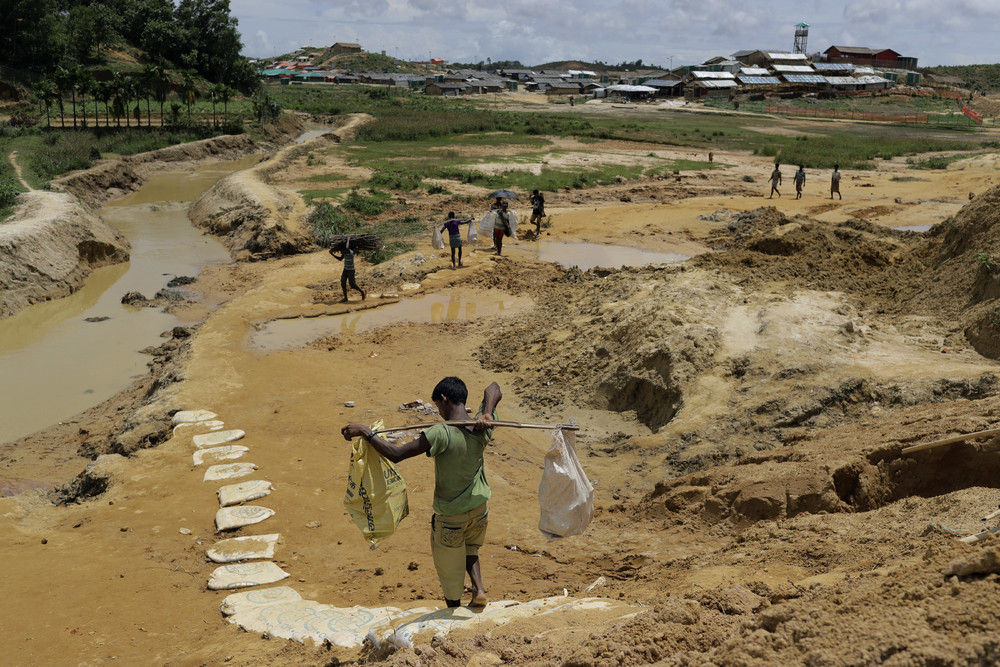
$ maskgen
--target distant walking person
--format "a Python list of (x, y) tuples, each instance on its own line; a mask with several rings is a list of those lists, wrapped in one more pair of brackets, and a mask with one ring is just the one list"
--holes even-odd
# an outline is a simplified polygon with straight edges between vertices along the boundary
[(348, 236), (341, 255), (336, 254), (335, 248), (330, 248), (329, 252), (336, 259), (344, 262), (343, 272), (341, 278), (341, 285), (343, 292), (342, 304), (348, 302), (348, 282), (353, 289), (361, 293), (361, 298), (363, 302), (366, 298), (368, 292), (358, 286), (355, 276), (354, 252), (350, 247), (350, 236)]
[(830, 198), (832, 199), (835, 192), (840, 200), (842, 196), (840, 192), (840, 185), (841, 175), (839, 171), (839, 165), (835, 165), (834, 170), (831, 177), (831, 194)]
[(770, 176), (771, 188), (769, 198), (773, 198), (773, 196), (776, 192), (780, 198), (781, 196), (778, 187), (782, 181), (782, 176), (780, 170), (780, 164), (776, 163), (773, 171)]
[(796, 199), (801, 199), (802, 195), (802, 191), (806, 179), (806, 175), (804, 170), (804, 166), (800, 165), (798, 170), (794, 176), (794, 181), (796, 192)]
[(532, 216), (531, 214), (530, 222), (536, 225), (535, 235), (536, 239), (540, 236), (540, 227), (542, 219), (545, 215), (544, 206), (544, 196), (536, 189), (535, 189), (529, 200), (532, 207)]
[(494, 244), (496, 251), (496, 255), (501, 255), (502, 251), (503, 240), (505, 236), (510, 236), (508, 201), (502, 200), (500, 209), (496, 211), (496, 218), (494, 224)]
[(449, 241), (451, 252), (451, 261), (454, 269), (456, 266), (456, 248), (458, 252), (458, 262), (457, 266), (462, 267), (462, 239), (459, 227), (464, 224), (468, 224), (472, 222), (472, 218), (465, 220), (456, 219), (454, 212), (448, 212), (448, 219), (441, 228), (442, 233), (447, 230), (449, 235)]

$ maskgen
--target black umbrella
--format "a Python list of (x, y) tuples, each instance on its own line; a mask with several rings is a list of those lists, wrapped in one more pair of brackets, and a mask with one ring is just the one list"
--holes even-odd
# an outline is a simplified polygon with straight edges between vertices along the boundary
[(517, 194), (509, 190), (504, 189), (500, 189), (488, 195), (487, 194), (487, 198), (496, 198), (511, 199), (515, 199), (519, 198)]

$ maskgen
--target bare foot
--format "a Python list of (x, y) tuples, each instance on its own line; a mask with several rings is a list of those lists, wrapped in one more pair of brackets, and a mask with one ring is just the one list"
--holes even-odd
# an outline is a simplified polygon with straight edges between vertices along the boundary
[(474, 595), (472, 600), (469, 605), (471, 607), (485, 607), (489, 601), (485, 592), (479, 592)]
[(346, 297), (345, 297), (338, 302), (340, 303), (346, 303), (348, 302), (348, 298)]
[(362, 290), (361, 295), (362, 293), (362, 301), (364, 301), (365, 300), (367, 296), (367, 292), (366, 290)]

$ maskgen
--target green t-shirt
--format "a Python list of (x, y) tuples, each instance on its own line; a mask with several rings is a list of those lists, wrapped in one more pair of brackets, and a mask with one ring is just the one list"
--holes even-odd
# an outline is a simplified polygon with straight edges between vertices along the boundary
[[(435, 487), (432, 511), (441, 515), (452, 515), (464, 513), (477, 507), (489, 499), (491, 491), (485, 476), (483, 452), (492, 437), (493, 428), (478, 432), (471, 432), (463, 427), (436, 424), (423, 432), (431, 446), (427, 454), (435, 460)], [(481, 404), (476, 418), (483, 413), (485, 404)], [(498, 419), (495, 409), (491, 418)]]

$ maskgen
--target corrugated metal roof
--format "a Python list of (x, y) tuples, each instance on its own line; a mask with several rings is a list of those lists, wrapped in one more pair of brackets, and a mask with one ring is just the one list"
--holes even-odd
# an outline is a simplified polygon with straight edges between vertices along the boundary
[(693, 71), (689, 74), (695, 78), (700, 80), (709, 79), (734, 79), (735, 75), (731, 72), (723, 71)]
[(850, 63), (813, 63), (813, 67), (817, 70), (822, 71), (851, 71), (855, 69), (854, 65)]
[(801, 74), (785, 74), (784, 77), (787, 82), (792, 83), (826, 83), (826, 77), (814, 74), (809, 75)]
[(741, 76), (738, 77), (738, 81), (743, 85), (780, 85), (781, 81), (777, 77), (769, 76)]
[(825, 79), (828, 84), (837, 86), (852, 85), (857, 85), (857, 82), (854, 77), (846, 76), (826, 76)]
[(777, 73), (800, 74), (814, 74), (815, 70), (811, 67), (807, 65), (777, 65), (777, 64), (772, 67)]
[(644, 85), (658, 87), (674, 87), (683, 83), (679, 80), (652, 79), (644, 82)]
[(874, 75), (865, 75), (854, 78), (858, 83), (865, 84), (892, 83), (891, 81), (882, 77)]
[(875, 71), (873, 67), (865, 66), (856, 66), (854, 70), (855, 74), (862, 75), (874, 75)]
[(736, 81), (731, 79), (704, 79), (694, 82), (695, 85), (706, 88), (731, 88), (739, 86)]
[(807, 58), (805, 54), (794, 53), (766, 52), (766, 56), (772, 60), (797, 61), (801, 61), (805, 62)]
[(767, 76), (771, 74), (766, 68), (760, 67), (744, 67), (739, 70), (738, 74), (741, 76)]

